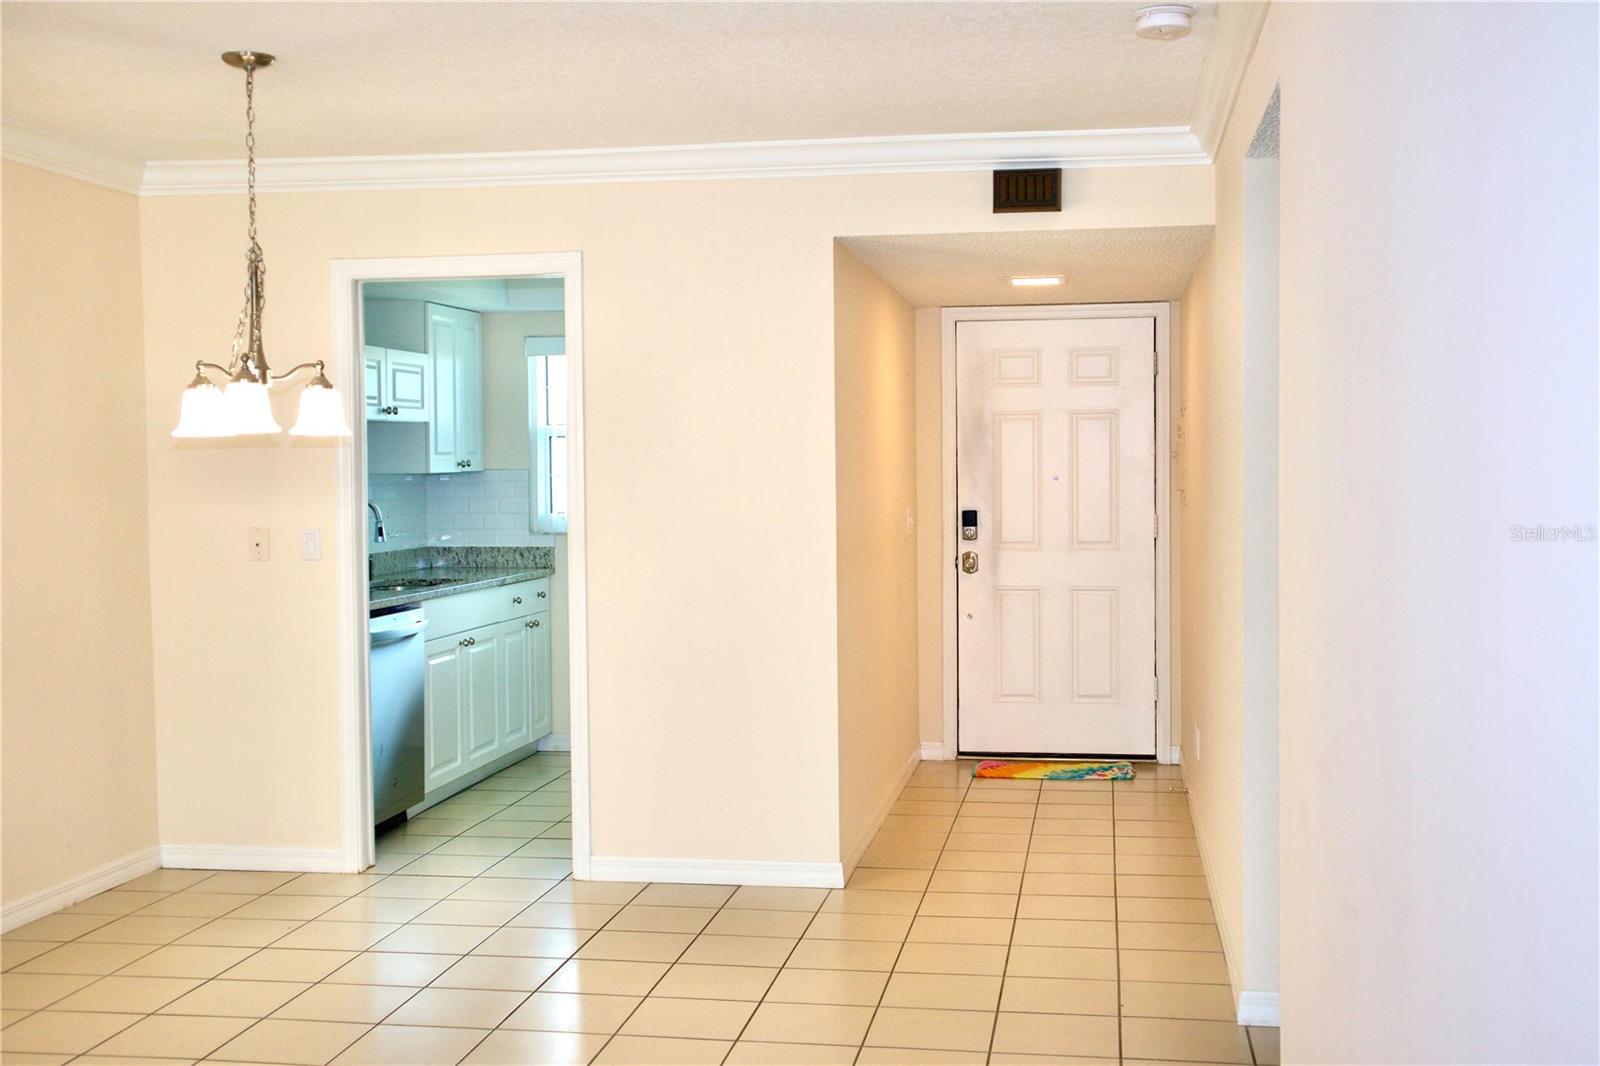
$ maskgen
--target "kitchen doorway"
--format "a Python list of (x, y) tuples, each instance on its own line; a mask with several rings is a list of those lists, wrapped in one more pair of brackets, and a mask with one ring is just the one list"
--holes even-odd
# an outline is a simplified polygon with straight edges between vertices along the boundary
[[(570, 749), (572, 875), (587, 878), (589, 862), (587, 624), (584, 488), (581, 255), (576, 252), (336, 261), (332, 267), (333, 363), (367, 385), (347, 414), (359, 429), (339, 471), (340, 523), (337, 554), (341, 576), (345, 680), (341, 694), (341, 846), (346, 870), (374, 865), (376, 815), (442, 819), (453, 794), (497, 775), (532, 777), (532, 761), (557, 761)], [(552, 674), (566, 681), (567, 731), (556, 734), (551, 713)], [(397, 644), (410, 636), (422, 652), (396, 681)], [(539, 328), (540, 312), (560, 329)]]

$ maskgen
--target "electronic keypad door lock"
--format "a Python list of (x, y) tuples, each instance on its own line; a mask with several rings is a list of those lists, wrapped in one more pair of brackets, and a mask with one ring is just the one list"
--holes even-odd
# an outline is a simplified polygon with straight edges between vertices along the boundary
[(961, 539), (965, 541), (975, 541), (978, 537), (978, 512), (974, 509), (964, 509), (961, 513)]

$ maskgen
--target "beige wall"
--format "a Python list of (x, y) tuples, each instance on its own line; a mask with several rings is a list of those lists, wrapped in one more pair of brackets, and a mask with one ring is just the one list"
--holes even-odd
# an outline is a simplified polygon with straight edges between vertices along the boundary
[[(838, 724), (833, 343), (833, 237), (848, 234), (1012, 229), (1022, 223), (990, 212), (987, 173), (264, 196), (260, 224), (274, 290), (266, 326), (278, 362), (329, 350), (329, 260), (350, 257), (578, 249), (584, 254), (593, 835), (596, 855), (839, 861), (838, 812), (815, 797), (837, 795)], [(339, 590), (331, 562), (302, 563), (283, 550), (267, 565), (244, 561), (244, 527), (269, 524), (285, 545), (299, 526), (335, 527), (335, 457), (325, 450), (274, 443), (180, 450), (165, 435), (194, 354), (223, 350), (236, 313), (238, 197), (196, 195), (141, 202), (162, 839), (175, 843), (331, 848), (338, 844), (336, 712)], [(1063, 213), (1029, 218), (1026, 225), (1055, 228), (1206, 224), (1212, 209), (1208, 169), (1154, 167), (1067, 172)], [(231, 633), (296, 664), (293, 672), (255, 665), (255, 657), (196, 654)], [(694, 752), (715, 753), (710, 773)]]
[(1309, 4), (1277, 10), (1283, 98), (1281, 376), (1283, 1044), (1284, 1062), (1598, 1062), (1600, 799), (1596, 786), (1598, 558), (1594, 543), (1516, 543), (1511, 526), (1596, 523), (1600, 500), (1597, 352), (1597, 54), (1600, 14), (1593, 5), (1473, 6)]
[(484, 463), (487, 469), (528, 469), (530, 461), (529, 436), (529, 391), (525, 339), (530, 336), (559, 335), (563, 330), (561, 312), (487, 312), (483, 314), (485, 420)]
[(917, 540), (918, 714), (920, 743), (943, 745), (944, 608), (943, 604), (944, 554), (943, 458), (944, 454), (941, 308), (919, 308), (914, 312), (916, 421)]
[(847, 864), (860, 856), (918, 753), (917, 693), (915, 356), (912, 309), (898, 294), (840, 243), (834, 243), (834, 352), (838, 591), (838, 752), (840, 841)]
[(1215, 159), (1216, 229), (1181, 302), (1176, 439), (1180, 440), (1177, 464), (1178, 579), (1181, 583), (1177, 597), (1182, 713), (1172, 735), (1181, 748), (1184, 772), (1234, 992), (1277, 993), (1276, 900), (1263, 894), (1257, 867), (1247, 880), (1247, 854), (1277, 843), (1252, 832), (1264, 812), (1262, 798), (1245, 787), (1267, 769), (1246, 755), (1246, 542), (1249, 529), (1245, 467), (1246, 432), (1244, 156), (1275, 86), (1274, 14), (1264, 28)]
[(132, 196), (6, 161), (0, 185), (3, 262), (0, 474), (3, 478), (3, 665), (3, 764), (3, 815), (0, 898), (7, 905), (156, 845), (155, 766), (137, 201)]
[[(1597, 520), (1596, 143), (1600, 128), (1593, 96), (1568, 91), (1596, 79), (1594, 8), (1483, 5), (1466, 20), (1447, 7), (1301, 4), (1275, 7), (1258, 45), (1216, 163), (1217, 232), (1185, 299), (1181, 499), (1185, 772), (1237, 986), (1267, 966), (1251, 933), (1268, 925), (1252, 883), (1273, 844), (1263, 837), (1261, 746), (1271, 724), (1252, 719), (1248, 547), (1259, 455), (1248, 308), (1243, 149), (1276, 82), (1282, 84), (1278, 385), (1278, 780), (1281, 784), (1281, 982), (1284, 1062), (1595, 1062), (1597, 977), (1596, 586), (1600, 573), (1593, 544), (1515, 542), (1512, 526)], [(1533, 787), (1508, 767), (1536, 767)]]

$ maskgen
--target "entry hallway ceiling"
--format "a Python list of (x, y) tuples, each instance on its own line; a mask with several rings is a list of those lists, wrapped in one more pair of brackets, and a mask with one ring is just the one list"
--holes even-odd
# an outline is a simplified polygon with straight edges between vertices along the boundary
[[(995, 232), (841, 238), (842, 242), (915, 307), (1163, 301), (1180, 299), (1212, 233), (1212, 226), (1188, 226), (1055, 231)], [(1063, 275), (1062, 286), (1019, 289), (1009, 283), (1010, 276)]]
[(281, 57), (257, 82), (258, 141), (264, 157), (463, 153), (925, 134), (1187, 126), (1216, 7), (1199, 2), (1193, 35), (1176, 43), (1140, 39), (1132, 31), (1136, 3), (653, 3), (649, 4), (421, 3), (6, 3), (0, 9), (5, 123), (37, 134), (137, 161), (241, 158), (242, 77), (217, 58), (223, 50), (251, 48)]

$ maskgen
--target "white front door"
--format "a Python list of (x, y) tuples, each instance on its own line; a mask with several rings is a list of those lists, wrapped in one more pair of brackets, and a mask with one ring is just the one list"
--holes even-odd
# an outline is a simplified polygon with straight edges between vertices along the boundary
[(1153, 317), (958, 322), (956, 328), (957, 518), (975, 512), (976, 538), (958, 537), (958, 749), (969, 754), (1103, 755), (1153, 756), (1156, 742), (1155, 318)]

